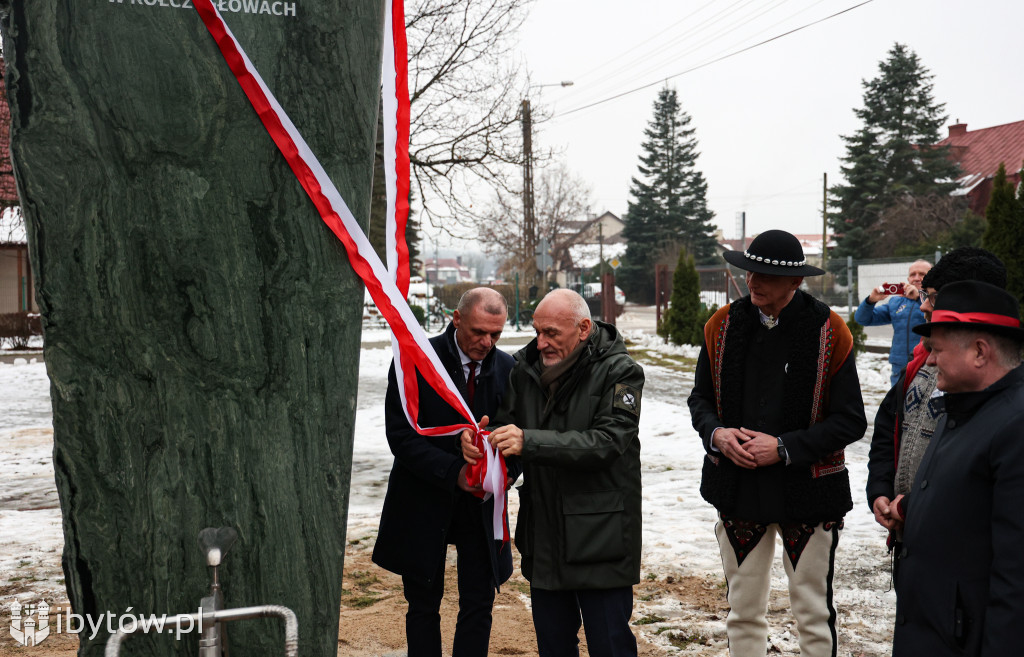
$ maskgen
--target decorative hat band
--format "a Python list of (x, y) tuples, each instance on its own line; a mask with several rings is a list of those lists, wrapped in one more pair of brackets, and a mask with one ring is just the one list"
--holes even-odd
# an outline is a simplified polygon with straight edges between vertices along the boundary
[(760, 262), (777, 266), (781, 266), (798, 267), (806, 265), (806, 259), (799, 261), (783, 261), (766, 258), (752, 254), (748, 251), (744, 251), (744, 256), (749, 259)]
[(932, 314), (932, 323), (943, 322), (982, 323), (1013, 327), (1020, 327), (1021, 323), (1018, 319), (1000, 314), (981, 312), (972, 312), (964, 313), (948, 310), (935, 310)]

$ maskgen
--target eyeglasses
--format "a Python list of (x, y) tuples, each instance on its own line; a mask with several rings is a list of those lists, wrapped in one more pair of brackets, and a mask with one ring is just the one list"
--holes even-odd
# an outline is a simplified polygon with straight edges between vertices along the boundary
[(923, 289), (919, 289), (919, 298), (922, 303), (926, 302), (930, 299), (933, 305), (935, 304), (938, 295), (937, 291), (930, 293)]

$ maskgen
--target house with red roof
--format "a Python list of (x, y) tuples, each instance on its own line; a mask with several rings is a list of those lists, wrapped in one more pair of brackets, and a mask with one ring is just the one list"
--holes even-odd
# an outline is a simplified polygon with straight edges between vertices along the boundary
[(10, 153), (10, 131), (11, 119), (3, 76), (3, 60), (0, 56), (0, 314), (24, 312), (37, 312), (28, 256), (28, 248)]
[(1001, 163), (1005, 164), (1007, 179), (1017, 186), (1021, 181), (1021, 169), (1024, 164), (1024, 120), (1012, 123), (969, 131), (966, 123), (959, 123), (949, 126), (949, 136), (938, 143), (938, 146), (949, 146), (951, 157), (960, 165), (962, 176), (958, 181), (959, 187), (953, 194), (968, 197), (970, 210), (983, 216), (991, 194), (993, 179)]
[(424, 260), (423, 272), (427, 283), (444, 285), (476, 281), (476, 269), (463, 264), (462, 255), (454, 258), (432, 258)]

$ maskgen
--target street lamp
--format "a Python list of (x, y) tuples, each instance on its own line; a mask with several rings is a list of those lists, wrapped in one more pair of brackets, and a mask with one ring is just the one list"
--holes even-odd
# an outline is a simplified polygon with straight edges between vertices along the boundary
[[(524, 180), (523, 195), (524, 211), (523, 234), (523, 249), (528, 258), (536, 255), (537, 245), (537, 239), (536, 222), (534, 208), (532, 141), (532, 118), (530, 100), (527, 98), (522, 101), (523, 148), (523, 170)], [(558, 83), (530, 85), (527, 90), (555, 86), (564, 87), (573, 86), (573, 81), (563, 81)], [(536, 275), (535, 271), (527, 280), (533, 280)]]

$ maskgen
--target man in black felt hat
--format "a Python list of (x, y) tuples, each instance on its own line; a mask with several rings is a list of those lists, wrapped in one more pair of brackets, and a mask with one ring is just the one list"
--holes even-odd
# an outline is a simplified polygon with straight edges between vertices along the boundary
[(832, 590), (834, 556), (844, 515), (853, 507), (843, 449), (864, 435), (866, 420), (852, 349), (852, 337), (843, 320), (822, 303), (799, 289), (804, 277), (824, 274), (822, 270), (807, 264), (799, 240), (783, 230), (769, 230), (753, 240), (745, 252), (726, 252), (725, 260), (745, 271), (749, 295), (717, 311), (704, 328), (705, 338), (696, 369), (695, 384), (688, 401), (694, 428), (700, 433), (706, 452), (700, 494), (720, 512), (716, 530), (727, 581), (730, 610), (726, 623), (730, 654), (741, 657), (766, 655), (768, 631), (766, 617), (776, 533), (782, 536), (792, 609), (798, 626), (800, 653), (805, 657), (836, 657), (836, 618)]
[(897, 615), (893, 651), (894, 657), (962, 655), (1021, 655), (1020, 631), (1024, 624), (1024, 511), (1024, 369), (1021, 365), (1021, 350), (1024, 340), (1017, 299), (1001, 288), (971, 279), (943, 286), (929, 323), (914, 328), (915, 332), (930, 337), (932, 349), (927, 364), (935, 367), (945, 409), (916, 474), (911, 491), (903, 500), (904, 541), (896, 577)]

